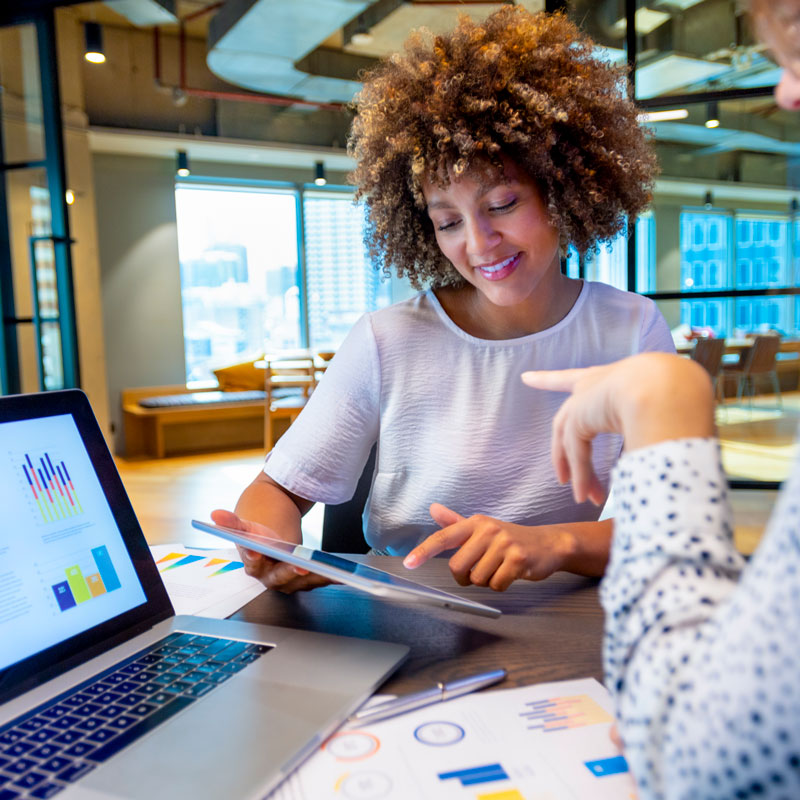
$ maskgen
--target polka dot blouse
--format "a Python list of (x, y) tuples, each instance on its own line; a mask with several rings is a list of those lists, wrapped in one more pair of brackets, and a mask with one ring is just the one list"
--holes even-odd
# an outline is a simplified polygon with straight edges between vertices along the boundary
[(616, 527), (609, 566), (600, 591), (606, 615), (604, 658), (607, 685), (616, 698), (619, 729), (641, 798), (729, 799), (742, 798), (800, 798), (800, 458), (784, 487), (760, 546), (747, 567), (733, 545), (731, 516), (717, 440), (683, 438), (624, 454), (615, 469)]

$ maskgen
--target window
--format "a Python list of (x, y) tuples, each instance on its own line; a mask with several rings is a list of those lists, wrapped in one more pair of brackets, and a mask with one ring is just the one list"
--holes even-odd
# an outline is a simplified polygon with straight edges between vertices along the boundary
[(267, 351), (301, 346), (296, 217), (296, 193), (289, 191), (210, 187), (180, 184), (176, 188), (176, 200), (187, 382), (213, 379), (213, 368)]
[(386, 306), (391, 302), (390, 284), (369, 262), (363, 243), (364, 217), (363, 208), (354, 206), (351, 193), (307, 191), (303, 198), (309, 331), (310, 346), (317, 350), (336, 350), (354, 323), (363, 313)]
[[(295, 187), (278, 188), (231, 185), (207, 185), (186, 181), (176, 185), (176, 200), (187, 382), (213, 380), (213, 369), (260, 354), (309, 346), (318, 350), (336, 350), (356, 320), (364, 313), (391, 303), (391, 283), (372, 267), (363, 247), (364, 210), (353, 205), (352, 193), (340, 190), (303, 191)], [(304, 232), (305, 271), (300, 266), (298, 219)]]

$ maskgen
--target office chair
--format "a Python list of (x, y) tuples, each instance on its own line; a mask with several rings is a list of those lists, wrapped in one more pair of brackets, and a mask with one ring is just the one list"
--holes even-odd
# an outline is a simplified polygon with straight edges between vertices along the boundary
[(749, 384), (750, 404), (754, 395), (754, 377), (764, 375), (768, 375), (771, 379), (778, 407), (782, 409), (782, 401), (777, 373), (775, 368), (776, 358), (780, 344), (780, 337), (776, 335), (758, 335), (753, 338), (753, 344), (741, 354), (739, 364), (723, 367), (723, 375), (737, 378), (738, 382), (737, 391), (737, 404), (741, 402), (745, 386)]
[(364, 538), (362, 517), (375, 469), (377, 444), (373, 446), (351, 501), (333, 505), (326, 505), (324, 509), (321, 546), (323, 550), (330, 552), (353, 553), (366, 553), (371, 549)]
[(712, 380), (712, 384), (717, 401), (721, 401), (720, 392), (724, 384), (718, 380), (725, 348), (725, 340), (716, 338), (700, 338), (696, 342), (691, 354), (691, 358), (705, 368)]

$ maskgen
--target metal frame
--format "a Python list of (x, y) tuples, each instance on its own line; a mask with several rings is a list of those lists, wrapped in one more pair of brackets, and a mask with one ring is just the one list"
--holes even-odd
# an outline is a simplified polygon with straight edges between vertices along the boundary
[[(42, 105), (45, 159), (25, 162), (0, 163), (0, 261), (0, 303), (2, 307), (2, 325), (0, 329), (0, 390), (3, 394), (20, 392), (21, 388), (17, 333), (16, 326), (23, 324), (33, 324), (36, 332), (37, 366), (40, 389), (45, 390), (41, 330), (42, 322), (57, 322), (59, 326), (63, 380), (62, 388), (74, 388), (80, 385), (79, 357), (68, 210), (66, 199), (66, 177), (56, 43), (55, 17), (51, 3), (27, 3), (24, 8), (7, 8), (0, 21), (4, 25), (33, 24), (36, 30)], [(45, 237), (29, 237), (29, 251), (32, 286), (33, 317), (18, 317), (15, 309), (8, 209), (4, 177), (9, 170), (43, 168), (46, 172), (50, 202), (51, 234)], [(35, 258), (35, 241), (48, 240), (53, 243), (54, 261), (59, 312), (57, 317), (45, 319), (40, 317)], [(4, 153), (2, 133), (0, 129), (0, 162)]]

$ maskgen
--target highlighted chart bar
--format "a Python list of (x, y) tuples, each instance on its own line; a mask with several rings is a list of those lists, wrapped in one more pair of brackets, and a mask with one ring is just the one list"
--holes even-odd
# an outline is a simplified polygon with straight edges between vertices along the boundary
[(91, 550), (92, 555), (98, 570), (106, 591), (110, 592), (120, 588), (121, 584), (112, 563), (106, 547), (100, 546)]
[(604, 759), (585, 762), (585, 766), (597, 777), (602, 777), (612, 775), (620, 774), (628, 772), (628, 765), (624, 756), (617, 756)]
[(98, 572), (90, 575), (86, 576), (86, 581), (92, 597), (96, 597), (106, 593), (106, 589)]
[(57, 602), (61, 611), (64, 611), (75, 606), (76, 602), (70, 588), (68, 583), (65, 581), (55, 584), (52, 588)]
[(74, 598), (77, 604), (82, 603), (92, 598), (86, 582), (79, 566), (75, 565), (66, 569), (67, 582)]
[(477, 800), (525, 800), (522, 794), (516, 789), (510, 789), (510, 790), (478, 795)]
[(458, 779), (463, 787), (501, 780), (508, 780), (508, 775), (499, 763), (441, 773), (438, 774), (439, 779), (443, 781), (451, 779)]

